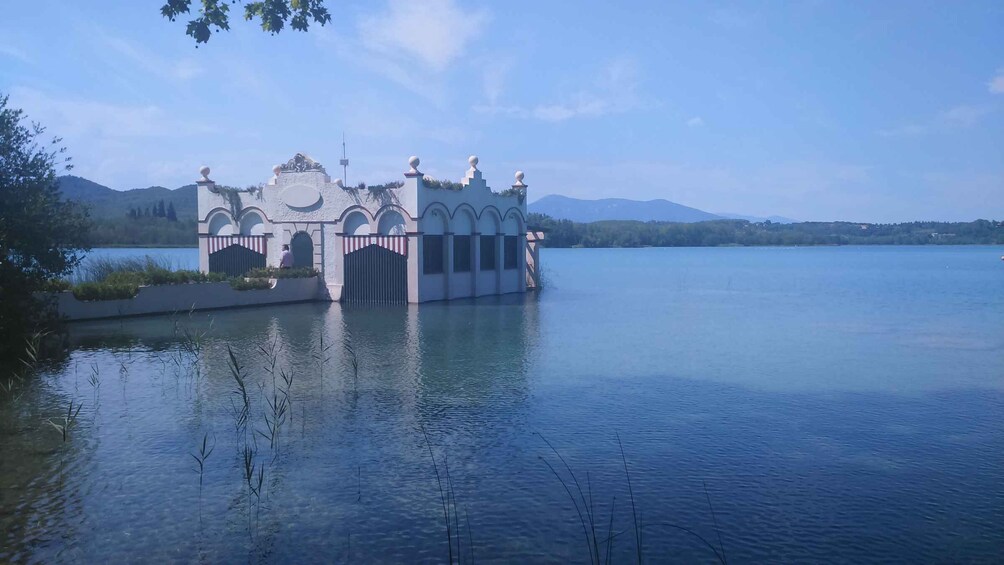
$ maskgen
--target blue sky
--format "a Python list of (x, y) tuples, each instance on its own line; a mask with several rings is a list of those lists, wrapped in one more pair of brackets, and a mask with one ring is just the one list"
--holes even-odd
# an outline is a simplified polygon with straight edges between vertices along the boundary
[(421, 156), (424, 171), (438, 178), (460, 179), (469, 154), (477, 154), (488, 182), (497, 190), (510, 185), (515, 169), (525, 170), (531, 200), (554, 193), (578, 197), (664, 198), (709, 211), (788, 216), (804, 220), (905, 221), (917, 219), (964, 220), (1004, 216), (1004, 2), (793, 2), (777, 3), (508, 1), (477, 4), (452, 0), (328, 1), (333, 21), (323, 28), (270, 36), (241, 20), (197, 50), (180, 21), (172, 23), (159, 15), (160, 2), (61, 2), (40, 0), (6, 5), (0, 25), (0, 91), (63, 139), (75, 161), (74, 173), (118, 189), (157, 185), (174, 187), (195, 181), (200, 164), (208, 164), (218, 182), (242, 186), (267, 180), (272, 166), (302, 150), (336, 172), (343, 130), (349, 143), (350, 183), (398, 180), (410, 154)]

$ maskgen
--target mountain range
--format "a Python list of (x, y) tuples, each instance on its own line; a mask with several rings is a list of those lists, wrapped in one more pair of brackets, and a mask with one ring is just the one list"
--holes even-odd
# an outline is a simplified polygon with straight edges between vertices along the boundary
[[(582, 223), (609, 220), (626, 220), (692, 223), (711, 220), (732, 219), (742, 219), (757, 222), (768, 220), (775, 223), (792, 223), (797, 221), (779, 216), (761, 217), (723, 213), (712, 213), (662, 199), (642, 201), (619, 198), (609, 198), (593, 200), (578, 199), (559, 195), (548, 195), (528, 204), (528, 212), (541, 213), (556, 219), (565, 219)], [(145, 210), (163, 200), (165, 205), (173, 204), (180, 222), (195, 221), (197, 214), (196, 186), (192, 184), (173, 189), (157, 186), (118, 191), (81, 177), (68, 175), (59, 177), (60, 188), (66, 198), (89, 204), (93, 218), (112, 220), (126, 217), (131, 209)]]
[(609, 198), (593, 200), (578, 199), (559, 195), (548, 195), (528, 204), (528, 212), (545, 214), (556, 219), (564, 219), (584, 223), (599, 221), (618, 220), (652, 221), (690, 223), (712, 220), (731, 219), (741, 219), (753, 222), (761, 222), (768, 220), (774, 223), (794, 223), (798, 221), (779, 216), (762, 217), (725, 213), (711, 213), (662, 199), (642, 201), (619, 198)]

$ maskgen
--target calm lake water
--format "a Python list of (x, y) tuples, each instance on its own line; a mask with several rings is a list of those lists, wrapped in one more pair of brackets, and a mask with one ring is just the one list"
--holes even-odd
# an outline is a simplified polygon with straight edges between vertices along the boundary
[[(580, 516), (555, 471), (579, 494), (545, 437), (565, 459), (592, 503), (598, 537), (606, 539), (612, 514), (616, 563), (635, 559), (632, 510), (618, 439), (623, 443), (648, 562), (715, 562), (707, 545), (669, 524), (686, 527), (720, 546), (730, 562), (1004, 562), (1004, 265), (1001, 247), (831, 247), (598, 250), (544, 250), (546, 289), (536, 295), (400, 307), (369, 307), (311, 304), (72, 325), (70, 358), (48, 370), (14, 405), (5, 398), (0, 408), (0, 562), (446, 562), (448, 551), (437, 473), (453, 487), (464, 562), (589, 562)], [(267, 436), (274, 386), (261, 348), (276, 347), (276, 370), (292, 376), (289, 408), (272, 447)], [(250, 412), (246, 435), (234, 426), (242, 401), (228, 366), (229, 347), (247, 375)], [(244, 475), (243, 446), (252, 445), (255, 474), (264, 467), (260, 497), (250, 495)], [(58, 419), (71, 401), (83, 406), (65, 442), (46, 418)], [(201, 485), (194, 458), (206, 435), (215, 449), (205, 462)]]

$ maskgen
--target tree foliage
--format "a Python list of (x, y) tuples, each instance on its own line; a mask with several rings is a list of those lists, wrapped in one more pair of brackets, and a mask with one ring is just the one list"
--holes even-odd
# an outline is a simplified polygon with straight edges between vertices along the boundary
[[(275, 34), (283, 30), (287, 24), (293, 29), (299, 31), (307, 31), (312, 22), (323, 25), (330, 22), (331, 17), (322, 0), (262, 0), (242, 3), (244, 8), (244, 19), (248, 21), (257, 20), (262, 30), (271, 34)], [(236, 4), (236, 0), (197, 0), (201, 6), (198, 10), (198, 15), (188, 21), (185, 33), (195, 39), (197, 44), (208, 42), (213, 33), (229, 30), (230, 14), (230, 6)], [(168, 0), (161, 8), (161, 14), (173, 22), (180, 16), (191, 13), (192, 0)]]
[(656, 247), (741, 245), (746, 246), (840, 245), (1004, 244), (1004, 222), (985, 220), (969, 222), (914, 222), (895, 224), (865, 224), (849, 222), (811, 222), (780, 224), (767, 221), (754, 223), (744, 220), (720, 220), (689, 223), (623, 221), (604, 221), (588, 223), (577, 223), (567, 220), (557, 220), (542, 214), (529, 214), (528, 225), (548, 230), (544, 243), (547, 247)]
[(8, 107), (8, 96), (0, 96), (0, 360), (19, 353), (25, 336), (51, 321), (51, 311), (34, 296), (48, 282), (67, 275), (80, 260), (86, 245), (89, 222), (86, 211), (80, 205), (62, 198), (56, 178), (56, 167), (70, 168), (69, 161), (58, 137), (44, 142), (44, 128), (35, 123), (25, 124), (24, 111)]

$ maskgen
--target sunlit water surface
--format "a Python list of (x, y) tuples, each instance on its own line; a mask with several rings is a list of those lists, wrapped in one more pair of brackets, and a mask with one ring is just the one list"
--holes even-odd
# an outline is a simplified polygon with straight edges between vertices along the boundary
[[(716, 556), (699, 539), (668, 525), (685, 526), (723, 549), (729, 562), (1001, 562), (1004, 556), (1004, 276), (1000, 247), (544, 250), (546, 289), (538, 294), (401, 307), (351, 307), (320, 303), (76, 324), (71, 327), (72, 353), (13, 401), (0, 399), (0, 562), (445, 562), (449, 557), (437, 469), (445, 490), (452, 483), (463, 562), (589, 562), (580, 516), (552, 467), (578, 492), (545, 437), (567, 461), (592, 504), (599, 540), (613, 533), (615, 562), (636, 557), (632, 510), (619, 439), (628, 465), (647, 561), (713, 562)], [(289, 409), (272, 446), (266, 420), (274, 388), (261, 350), (276, 346), (276, 388), (286, 388), (278, 372), (292, 375)], [(241, 402), (228, 362), (229, 347), (247, 375), (251, 414), (245, 435), (234, 426)], [(252, 445), (255, 476), (264, 467), (261, 496), (249, 495), (242, 450)], [(64, 443), (56, 427), (70, 402), (83, 406)], [(201, 479), (194, 458), (206, 436), (212, 451)], [(195, 250), (182, 250), (177, 261), (194, 263)]]

